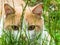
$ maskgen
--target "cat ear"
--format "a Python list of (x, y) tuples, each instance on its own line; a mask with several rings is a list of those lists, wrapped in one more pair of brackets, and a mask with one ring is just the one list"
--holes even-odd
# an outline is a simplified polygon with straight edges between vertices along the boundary
[(5, 12), (6, 15), (15, 14), (15, 12), (14, 8), (13, 8), (8, 4), (4, 4), (4, 8)]
[(39, 4), (33, 8), (32, 13), (37, 15), (41, 15), (43, 10), (43, 4), (41, 4), (43, 3)]

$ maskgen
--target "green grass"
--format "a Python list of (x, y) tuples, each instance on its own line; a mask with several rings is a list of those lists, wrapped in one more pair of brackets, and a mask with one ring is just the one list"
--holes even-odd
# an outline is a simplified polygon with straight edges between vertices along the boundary
[[(54, 38), (54, 40), (56, 45), (60, 45), (60, 1), (59, 0), (55, 0), (56, 4), (53, 2), (53, 4), (49, 2), (53, 1), (51, 0), (46, 0), (41, 2), (43, 2), (43, 5), (44, 9), (43, 10), (43, 15), (45, 23), (45, 27), (47, 28), (47, 33), (48, 31), (51, 37), (50, 45), (53, 45), (52, 41)], [(38, 39), (42, 40), (41, 39), (41, 37), (40, 36), (42, 35), (40, 35), (31, 40), (31, 39), (26, 36), (25, 38), (24, 35), (23, 36), (20, 30), (22, 30), (22, 28), (18, 30), (19, 31), (16, 36), (14, 36), (13, 31), (14, 30), (10, 31), (7, 31), (3, 30), (3, 33), (0, 39), (0, 45), (41, 45), (38, 43)], [(30, 6), (33, 6), (37, 4), (36, 1), (37, 0), (31, 0), (33, 1), (29, 1), (28, 4), (29, 5), (30, 3)], [(21, 21), (22, 20), (23, 22), (24, 12), (24, 11), (27, 5), (27, 2), (26, 5), (23, 10), (22, 15)], [(47, 41), (43, 40), (42, 43), (43, 41), (42, 45), (46, 45), (47, 43)], [(48, 11), (48, 16), (46, 16), (46, 13), (45, 15), (46, 11)], [(20, 32), (20, 35), (21, 36), (17, 37), (19, 32)], [(24, 34), (26, 35), (25, 29), (24, 31), (25, 33)], [(53, 7), (55, 10), (52, 10)], [(38, 1), (37, 1), (38, 3), (40, 2)], [(49, 7), (52, 6), (52, 8)], [(58, 7), (58, 9), (55, 8)], [(23, 26), (22, 22), (21, 23)], [(45, 12), (44, 14), (44, 10)], [(52, 38), (53, 38), (53, 39), (52, 39)]]

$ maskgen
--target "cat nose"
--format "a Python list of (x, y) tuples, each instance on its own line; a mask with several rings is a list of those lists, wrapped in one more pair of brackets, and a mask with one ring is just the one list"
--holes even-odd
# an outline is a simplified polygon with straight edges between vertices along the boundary
[(28, 30), (34, 30), (35, 29), (35, 25), (30, 25), (28, 28)]

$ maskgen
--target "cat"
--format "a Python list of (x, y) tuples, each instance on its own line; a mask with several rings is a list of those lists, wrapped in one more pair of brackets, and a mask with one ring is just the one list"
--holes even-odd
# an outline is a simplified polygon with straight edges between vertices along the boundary
[[(43, 31), (43, 28), (44, 28), (44, 20), (42, 16), (43, 7), (42, 7), (42, 4), (39, 4), (33, 7), (28, 7), (28, 6), (26, 7), (25, 12), (24, 12), (25, 14), (24, 14), (24, 21), (23, 22), (26, 22), (23, 24), (25, 26), (23, 27), (24, 30), (26, 28), (26, 25), (29, 25), (27, 27), (26, 33), (28, 37), (28, 30), (30, 35), (30, 39), (33, 39), (34, 38), (34, 35), (35, 35), (34, 28), (36, 30), (37, 35), (39, 35), (39, 33), (41, 33), (41, 31)], [(9, 28), (13, 26), (14, 30), (18, 30), (19, 25), (21, 27), (21, 20), (20, 19), (21, 19), (21, 16), (23, 11), (22, 9), (22, 6), (20, 6), (19, 8), (17, 6), (15, 10), (13, 7), (11, 7), (9, 4), (4, 4), (5, 14), (6, 14), (6, 17), (4, 22), (4, 27), (6, 29)], [(25, 25), (25, 24), (27, 24)], [(15, 32), (16, 33), (16, 32)], [(16, 34), (15, 35), (16, 35)], [(39, 42), (40, 42), (40, 41)]]
[[(42, 4), (38, 5), (35, 7), (30, 8), (32, 7), (26, 7), (24, 18), (29, 25), (35, 25), (40, 29), (41, 27), (41, 30), (43, 26), (43, 22), (44, 22), (41, 15), (42, 13), (42, 5), (40, 5)], [(6, 18), (4, 23), (5, 27), (8, 27), (12, 25), (16, 25), (16, 26), (20, 25), (20, 22), (22, 21), (20, 21), (22, 13), (22, 7), (21, 7), (15, 11), (16, 10), (9, 5), (8, 4), (4, 4), (5, 14), (6, 14)], [(20, 8), (20, 12), (19, 10)], [(33, 10), (33, 8), (34, 8), (34, 9)], [(12, 22), (13, 22), (13, 23), (12, 24)]]
[[(23, 31), (26, 28), (26, 34), (27, 34), (27, 37), (30, 34), (30, 39), (33, 39), (35, 37), (35, 32), (34, 31), (36, 31), (36, 34), (39, 35), (40, 33), (43, 33), (41, 35), (42, 40), (38, 40), (39, 43), (41, 43), (40, 45), (42, 45), (42, 40), (46, 37), (48, 41), (47, 41), (47, 45), (49, 45), (50, 39), (51, 38), (50, 35), (48, 34), (48, 32), (44, 31), (45, 28), (44, 28), (44, 18), (43, 18), (42, 13), (43, 13), (43, 4), (41, 3), (36, 5), (32, 7), (29, 6), (26, 6), (25, 11), (24, 11), (24, 19), (23, 19)], [(21, 19), (21, 15), (22, 15), (23, 9), (25, 7), (26, 4), (24, 2), (23, 0), (21, 0), (23, 3), (21, 3), (21, 5), (15, 6), (15, 8), (10, 5), (7, 3), (4, 4), (5, 18), (4, 18), (4, 29), (8, 29), (11, 30), (12, 27), (14, 29), (14, 33), (16, 35), (18, 33), (19, 26), (21, 28), (21, 20), (20, 19)], [(28, 34), (28, 31), (29, 31), (29, 34)], [(47, 37), (48, 37), (48, 38)]]

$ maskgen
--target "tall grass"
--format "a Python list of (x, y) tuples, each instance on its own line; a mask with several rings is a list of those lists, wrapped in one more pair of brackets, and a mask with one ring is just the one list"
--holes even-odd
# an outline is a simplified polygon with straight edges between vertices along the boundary
[[(14, 30), (12, 29), (11, 30), (7, 30), (7, 29), (5, 31), (4, 26), (4, 25), (2, 30), (3, 30), (3, 32), (1, 38), (0, 38), (0, 45), (40, 45), (37, 41), (40, 36), (40, 35), (38, 37), (36, 36), (36, 38), (33, 39), (31, 39), (27, 37), (27, 34), (26, 34), (26, 29), (23, 30), (23, 19), (24, 19), (24, 12), (28, 3), (28, 0), (27, 1), (25, 7), (23, 9), (22, 15), (20, 20), (21, 20), (21, 30), (20, 27), (19, 28), (17, 35), (14, 35)], [(25, 36), (22, 34), (22, 30), (24, 31), (24, 33), (26, 36)], [(14, 4), (13, 4), (14, 7)], [(13, 23), (13, 22), (12, 22)], [(37, 39), (36, 39), (37, 38)]]
[(47, 17), (45, 13), (44, 17), (45, 15), (44, 19), (45, 17), (45, 26), (46, 26), (48, 30), (47, 30), (51, 36), (55, 41), (55, 43), (56, 45), (60, 45), (60, 33), (59, 35), (60, 31), (60, 26), (59, 21), (60, 23), (60, 17), (59, 19), (60, 15), (60, 5), (59, 7), (60, 3), (59, 4), (60, 1), (56, 0), (47, 0), (43, 1), (44, 3), (44, 11), (47, 11), (48, 12), (48, 16)]
[[(15, 36), (14, 34), (14, 30), (12, 28), (11, 31), (6, 30), (8, 31), (4, 30), (4, 29), (3, 27), (3, 32), (1, 37), (0, 38), (0, 45), (47, 45), (47, 42), (49, 42), (45, 39), (47, 39), (46, 36), (44, 40), (43, 41), (40, 33), (37, 37), (37, 34), (36, 37), (32, 39), (28, 38), (26, 33), (26, 29), (23, 29), (25, 30), (22, 29), (23, 27), (24, 11), (25, 11), (27, 4), (28, 6), (28, 3), (31, 5), (35, 5), (36, 0), (31, 1), (35, 4), (30, 4), (29, 1), (30, 0), (27, 0), (26, 3), (25, 8), (24, 6), (21, 18), (21, 29), (19, 27), (19, 29), (17, 34)], [(48, 16), (45, 16), (47, 15), (43, 13), (44, 21), (45, 21), (45, 25), (47, 29), (46, 31), (49, 32), (50, 36), (51, 36), (50, 45), (55, 45), (51, 42), (53, 42), (53, 38), (54, 40), (56, 45), (60, 45), (60, 5), (59, 7), (60, 4), (60, 3), (57, 2), (60, 2), (60, 1), (56, 1), (57, 3), (55, 7), (58, 7), (58, 9), (56, 10), (52, 10), (53, 7), (54, 9), (54, 5), (51, 9), (50, 6), (51, 6), (50, 3), (51, 0), (45, 0), (44, 2), (43, 0), (44, 6), (44, 10), (42, 11), (48, 11)], [(24, 35), (22, 34), (22, 30), (23, 30), (24, 31)], [(42, 44), (40, 44), (41, 42), (39, 41), (42, 41)], [(38, 2), (39, 2), (39, 1), (38, 0)], [(52, 5), (53, 5), (53, 4), (52, 3)], [(29, 36), (30, 38), (30, 35)], [(39, 44), (39, 42), (40, 42), (40, 43)]]

